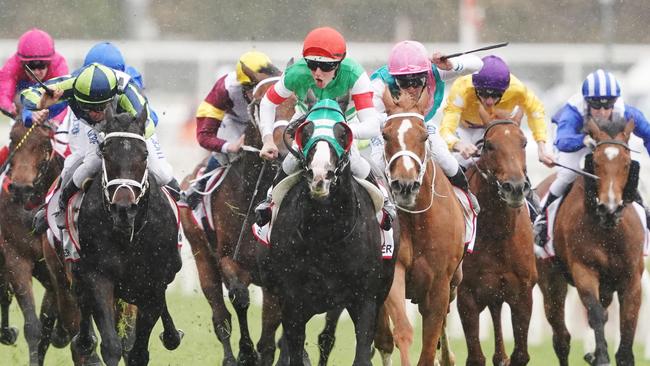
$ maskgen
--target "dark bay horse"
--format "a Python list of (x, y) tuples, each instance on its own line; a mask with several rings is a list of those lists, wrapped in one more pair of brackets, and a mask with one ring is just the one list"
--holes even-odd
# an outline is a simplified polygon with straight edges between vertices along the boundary
[[(423, 112), (426, 108), (428, 97), (425, 90), (415, 102), (408, 94), (402, 94), (396, 102), (387, 91), (382, 97), (389, 117), (382, 132), (385, 142), (386, 171), (392, 194), (399, 209), (400, 245), (393, 283), (384, 307), (385, 312), (380, 319), (375, 344), (382, 354), (384, 365), (388, 362), (395, 342), (401, 352), (401, 365), (410, 365), (408, 353), (413, 339), (413, 329), (406, 315), (405, 297), (418, 305), (422, 320), (422, 347), (418, 365), (433, 365), (439, 340), (443, 332), (449, 305), (461, 276), (458, 269), (463, 256), (465, 228), (462, 209), (452, 187), (442, 170), (427, 154), (427, 132), (424, 122)], [(395, 325), (391, 336), (387, 314)]]
[[(486, 361), (479, 341), (479, 315), (487, 306), (492, 317), (494, 328), (495, 352), (492, 359), (494, 365), (526, 365), (530, 359), (527, 348), (527, 340), (532, 308), (532, 291), (537, 279), (533, 242), (532, 226), (526, 207), (525, 195), (531, 189), (526, 179), (526, 163), (525, 154), (526, 138), (520, 127), (520, 118), (513, 120), (496, 120), (489, 123), (485, 129), (480, 158), (467, 172), (471, 189), (478, 198), (481, 208), (477, 221), (477, 233), (474, 252), (466, 255), (463, 261), (463, 279), (458, 292), (458, 306), (468, 349), (467, 365), (485, 365)], [(507, 303), (511, 310), (515, 347), (509, 360), (505, 350), (501, 325), (501, 312), (503, 303)]]
[(616, 365), (634, 365), (633, 345), (641, 299), (641, 278), (644, 267), (643, 258), (644, 228), (631, 202), (634, 198), (638, 174), (631, 159), (628, 140), (634, 128), (634, 121), (608, 121), (600, 127), (595, 121), (589, 120), (586, 125), (586, 130), (595, 141), (592, 158), (586, 158), (585, 168), (600, 179), (578, 177), (559, 208), (553, 228), (555, 257), (548, 260), (538, 260), (540, 275), (539, 284), (543, 294), (546, 316), (553, 329), (553, 346), (561, 365), (567, 365), (570, 346), (570, 335), (565, 325), (564, 312), (567, 283), (574, 285), (587, 312), (588, 322), (595, 334), (596, 350), (585, 355), (585, 360), (592, 365), (610, 365), (604, 330), (608, 308), (616, 291), (620, 305), (620, 342), (616, 355)]
[[(15, 340), (16, 332), (8, 327), (8, 316), (6, 312), (9, 300), (7, 282), (15, 294), (24, 317), (24, 331), (29, 350), (30, 365), (42, 364), (57, 316), (55, 296), (49, 274), (43, 258), (41, 235), (36, 236), (32, 233), (31, 224), (36, 208), (42, 204), (48, 189), (59, 173), (62, 167), (62, 161), (54, 152), (51, 140), (53, 135), (52, 127), (44, 125), (27, 128), (19, 120), (14, 123), (10, 133), (10, 153), (9, 166), (0, 196), (0, 225), (2, 233), (2, 243), (0, 243), (0, 256), (4, 264), (0, 269), (3, 273), (0, 277), (6, 276), (5, 286), (0, 286), (0, 301), (2, 305), (2, 343), (11, 343)], [(36, 314), (36, 306), (32, 286), (32, 275), (45, 287), (45, 293), (41, 308), (40, 321)], [(66, 340), (52, 339), (57, 346), (62, 347), (66, 344)]]
[[(375, 207), (368, 193), (352, 176), (347, 154), (352, 138), (350, 128), (342, 122), (334, 123), (331, 129), (316, 128), (314, 122), (308, 120), (295, 132), (306, 148), (294, 153), (299, 159), (304, 171), (296, 174), (297, 182), (288, 191), (281, 203), (271, 234), (270, 247), (261, 249), (258, 259), (265, 288), (277, 297), (281, 310), (281, 319), (288, 348), (290, 365), (303, 365), (303, 351), (306, 323), (313, 315), (345, 307), (353, 319), (357, 339), (354, 365), (370, 365), (371, 345), (375, 330), (378, 311), (389, 290), (392, 279), (392, 262), (388, 267), (381, 257), (381, 241), (379, 225), (375, 216)], [(325, 130), (332, 132), (329, 139), (322, 138), (320, 134)]]
[[(211, 194), (211, 212), (216, 232), (202, 230), (194, 220), (189, 208), (181, 208), (181, 215), (184, 231), (193, 251), (202, 290), (212, 309), (212, 320), (215, 333), (223, 348), (223, 365), (233, 365), (237, 364), (230, 342), (232, 330), (231, 323), (231, 316), (226, 307), (223, 296), (222, 283), (226, 286), (232, 304), (237, 315), (241, 334), (239, 344), (239, 363), (245, 365), (254, 365), (260, 361), (249, 332), (247, 312), (250, 302), (248, 288), (250, 284), (261, 284), (254, 255), (257, 244), (248, 225), (252, 223), (252, 212), (247, 211), (252, 202), (257, 203), (265, 197), (275, 174), (275, 167), (269, 165), (262, 171), (264, 163), (256, 152), (243, 151), (232, 161), (230, 170), (220, 187)], [(258, 117), (257, 106), (268, 88), (278, 80), (277, 76), (254, 72), (244, 68), (244, 72), (258, 85), (251, 93), (251, 104), (249, 111), (251, 120), (245, 131), (245, 145), (259, 149), (262, 145), (257, 123)], [(273, 362), (275, 346), (275, 328), (265, 326), (258, 350)], [(276, 113), (276, 120), (289, 120), (294, 113), (295, 99), (290, 98), (279, 106)], [(282, 125), (273, 131), (279, 147), (286, 125)], [(265, 313), (273, 312), (278, 313), (279, 309), (267, 309)], [(257, 187), (257, 194), (253, 194)]]
[(109, 366), (116, 366), (122, 355), (122, 345), (116, 330), (115, 304), (117, 297), (137, 306), (136, 339), (128, 355), (128, 366), (145, 365), (149, 362), (148, 343), (153, 326), (161, 317), (164, 329), (161, 339), (167, 349), (174, 349), (180, 344), (182, 333), (176, 330), (167, 308), (165, 290), (182, 266), (178, 246), (177, 222), (169, 197), (149, 174), (147, 166), (147, 149), (144, 137), (146, 114), (142, 113), (135, 118), (126, 113), (114, 115), (112, 106), (106, 109), (106, 124), (103, 130), (105, 135), (101, 148), (103, 167), (89, 186), (80, 208), (78, 222), (79, 229), (80, 259), (71, 266), (81, 314), (79, 334), (73, 339), (73, 346), (83, 354), (90, 354), (95, 346), (92, 329), (91, 318), (95, 321), (102, 339), (101, 352), (104, 362)]

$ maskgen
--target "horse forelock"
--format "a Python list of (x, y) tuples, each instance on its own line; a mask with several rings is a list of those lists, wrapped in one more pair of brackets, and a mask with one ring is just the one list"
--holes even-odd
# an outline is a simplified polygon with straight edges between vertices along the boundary
[(627, 122), (624, 118), (618, 118), (611, 120), (603, 118), (595, 118), (591, 117), (594, 122), (602, 132), (606, 133), (609, 137), (614, 138), (619, 134), (624, 131), (626, 126)]

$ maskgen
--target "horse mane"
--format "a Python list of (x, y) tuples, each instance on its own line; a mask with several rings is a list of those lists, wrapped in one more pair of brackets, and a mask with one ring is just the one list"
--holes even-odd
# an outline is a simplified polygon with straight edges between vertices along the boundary
[(620, 133), (623, 132), (627, 122), (624, 117), (620, 116), (611, 120), (604, 118), (598, 118), (590, 117), (596, 124), (601, 131), (607, 133), (607, 135), (613, 138)]

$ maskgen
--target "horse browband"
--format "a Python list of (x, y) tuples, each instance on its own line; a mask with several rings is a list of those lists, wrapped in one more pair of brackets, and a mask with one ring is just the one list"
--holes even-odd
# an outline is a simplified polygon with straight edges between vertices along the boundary
[(413, 112), (405, 112), (403, 113), (398, 113), (391, 115), (389, 115), (386, 119), (386, 121), (397, 118), (411, 117), (415, 117), (421, 119), (423, 122), (425, 118), (422, 114), (421, 114)]
[(486, 128), (483, 135), (483, 140), (485, 140), (485, 136), (486, 137), (489, 130), (494, 127), (498, 125), (508, 125), (512, 124), (517, 125), (514, 121), (508, 120), (498, 120), (491, 122)]
[(631, 150), (627, 143), (621, 141), (610, 139), (606, 140), (602, 140), (597, 142), (595, 146), (595, 147), (599, 147), (600, 145), (607, 144), (612, 144), (621, 146), (626, 149), (626, 150), (631, 151)]

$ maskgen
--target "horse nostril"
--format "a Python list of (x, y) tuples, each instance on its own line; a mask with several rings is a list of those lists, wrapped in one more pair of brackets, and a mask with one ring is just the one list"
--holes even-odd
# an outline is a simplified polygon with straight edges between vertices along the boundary
[(15, 185), (12, 183), (11, 182), (8, 186), (8, 190), (12, 192), (13, 191), (15, 190)]
[(392, 190), (396, 192), (401, 190), (401, 186), (398, 180), (392, 180), (390, 184)]
[(505, 182), (502, 186), (504, 190), (504, 191), (508, 192), (512, 192), (513, 190), (513, 185), (509, 182)]
[(418, 182), (414, 182), (412, 185), (412, 189), (414, 190), (418, 190), (420, 188), (421, 184)]

